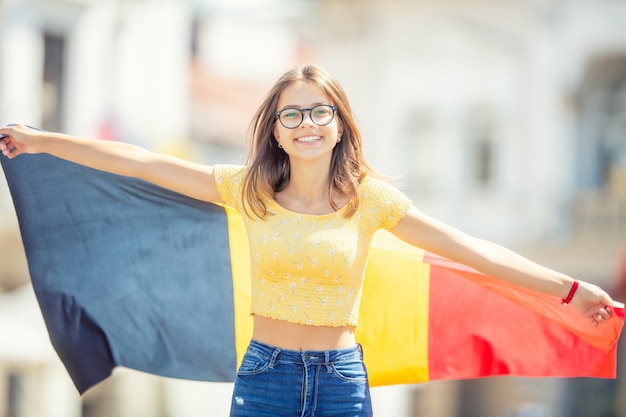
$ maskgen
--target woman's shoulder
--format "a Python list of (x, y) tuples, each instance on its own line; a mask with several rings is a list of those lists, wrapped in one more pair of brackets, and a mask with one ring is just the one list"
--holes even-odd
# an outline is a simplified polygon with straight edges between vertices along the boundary
[(359, 193), (363, 196), (371, 195), (372, 193), (376, 194), (381, 193), (401, 193), (398, 187), (387, 179), (382, 178), (370, 175), (367, 175), (362, 181), (359, 188)]
[(238, 195), (242, 185), (246, 171), (246, 166), (230, 164), (219, 164), (214, 166), (214, 176), (217, 189), (224, 202), (228, 205), (235, 207)]
[(399, 189), (398, 186), (386, 179), (372, 176), (366, 176), (359, 187), (359, 193), (361, 204), (368, 206), (380, 207), (382, 205), (390, 207), (395, 206), (400, 206), (404, 211), (411, 202), (411, 201), (404, 192)]
[(244, 165), (232, 164), (215, 164), (214, 167), (214, 171), (216, 178), (218, 177), (223, 178), (227, 178), (245, 175), (246, 168)]
[(218, 164), (214, 166), (214, 174), (215, 180), (217, 184), (224, 183), (231, 183), (237, 186), (241, 185), (246, 174), (247, 170), (246, 166), (242, 165), (232, 164)]

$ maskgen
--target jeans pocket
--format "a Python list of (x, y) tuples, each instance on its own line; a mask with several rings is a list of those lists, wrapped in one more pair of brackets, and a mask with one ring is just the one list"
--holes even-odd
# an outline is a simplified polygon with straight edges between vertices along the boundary
[(360, 383), (367, 383), (367, 373), (364, 365), (362, 361), (356, 360), (350, 361), (343, 361), (330, 364), (334, 374), (342, 380), (347, 382)]
[(243, 358), (240, 366), (237, 372), (237, 375), (254, 375), (259, 374), (265, 371), (269, 368), (270, 358), (265, 358), (247, 353), (246, 353)]

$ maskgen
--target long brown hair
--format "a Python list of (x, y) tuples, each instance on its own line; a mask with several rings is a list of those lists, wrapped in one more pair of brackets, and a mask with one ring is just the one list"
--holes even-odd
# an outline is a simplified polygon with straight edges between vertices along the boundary
[(339, 117), (342, 128), (341, 140), (333, 150), (330, 169), (329, 202), (334, 210), (339, 210), (338, 201), (348, 200), (345, 215), (350, 218), (358, 209), (358, 186), (365, 176), (373, 171), (364, 159), (362, 152), (362, 139), (346, 94), (338, 82), (328, 72), (318, 65), (307, 65), (291, 69), (278, 79), (255, 114), (249, 126), (250, 148), (247, 164), (248, 170), (243, 181), (241, 196), (244, 210), (249, 217), (253, 214), (262, 219), (267, 214), (265, 201), (272, 198), (287, 185), (290, 177), (290, 163), (288, 155), (279, 147), (273, 133), (276, 120), (276, 114), (279, 97), (283, 90), (294, 82), (302, 81), (316, 85), (326, 94), (337, 108), (335, 117)]

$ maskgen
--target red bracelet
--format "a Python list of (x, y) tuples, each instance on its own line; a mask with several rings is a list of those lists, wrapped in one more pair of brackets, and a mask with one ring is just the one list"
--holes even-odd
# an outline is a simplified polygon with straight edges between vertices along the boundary
[(562, 301), (563, 305), (566, 305), (570, 303), (572, 299), (576, 292), (579, 285), (578, 281), (575, 280), (573, 283), (568, 295), (567, 296), (564, 300), (563, 298)]

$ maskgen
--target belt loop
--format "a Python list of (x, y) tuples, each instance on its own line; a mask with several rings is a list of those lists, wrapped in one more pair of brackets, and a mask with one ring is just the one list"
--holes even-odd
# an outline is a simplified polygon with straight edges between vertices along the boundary
[(364, 360), (363, 348), (361, 344), (359, 343), (357, 343), (357, 346), (360, 353), (361, 359), (362, 360)]
[(325, 364), (327, 371), (327, 373), (332, 373), (332, 369), (330, 365), (330, 353), (327, 349), (325, 352), (324, 350)]
[(277, 362), (277, 357), (281, 351), (281, 349), (277, 348), (276, 348), (273, 353), (269, 363), (269, 368), (272, 369), (273, 369)]

